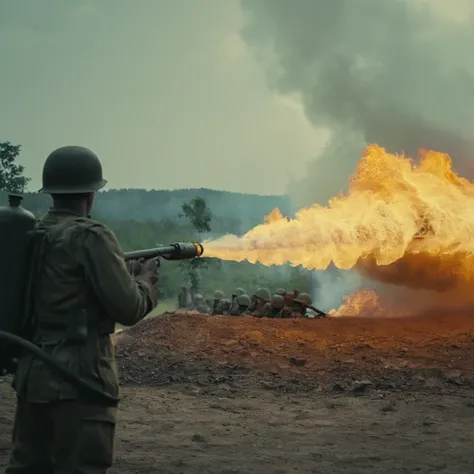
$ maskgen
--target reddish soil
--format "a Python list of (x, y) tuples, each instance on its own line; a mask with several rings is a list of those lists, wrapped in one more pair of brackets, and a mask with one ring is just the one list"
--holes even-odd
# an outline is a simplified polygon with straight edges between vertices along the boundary
[[(135, 327), (116, 335), (118, 363), (123, 386), (117, 432), (115, 465), (109, 473), (124, 474), (159, 472), (165, 474), (263, 474), (314, 473), (323, 474), (410, 473), (473, 474), (474, 460), (472, 426), (474, 422), (474, 319), (467, 315), (422, 317), (414, 319), (396, 319), (260, 320), (252, 318), (217, 317), (175, 314), (146, 320)], [(15, 398), (6, 379), (0, 379), (0, 472), (7, 463)]]
[[(407, 377), (422, 373), (425, 378), (437, 378), (458, 385), (470, 385), (474, 372), (474, 318), (467, 314), (451, 316), (433, 315), (414, 318), (388, 319), (332, 318), (321, 320), (276, 320), (245, 317), (225, 317), (171, 314), (147, 320), (117, 336), (117, 346), (124, 380), (130, 382), (153, 382), (148, 370), (147, 361), (155, 364), (156, 384), (167, 383), (163, 377), (174, 371), (174, 376), (199, 371), (199, 366), (208, 373), (211, 369), (244, 372), (259, 371), (259, 375), (270, 374), (315, 382), (326, 389), (336, 384), (343, 385), (355, 379), (378, 379), (379, 384), (388, 378), (396, 378), (389, 383), (403, 384)], [(140, 379), (140, 367), (145, 375), (146, 380)]]

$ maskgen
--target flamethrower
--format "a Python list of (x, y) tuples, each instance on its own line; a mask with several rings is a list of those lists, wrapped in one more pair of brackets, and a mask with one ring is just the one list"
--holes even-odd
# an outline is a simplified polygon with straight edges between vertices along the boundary
[(159, 258), (163, 258), (170, 261), (187, 260), (202, 256), (204, 249), (200, 243), (175, 243), (168, 245), (149, 249), (127, 252), (123, 253), (126, 261), (144, 259)]

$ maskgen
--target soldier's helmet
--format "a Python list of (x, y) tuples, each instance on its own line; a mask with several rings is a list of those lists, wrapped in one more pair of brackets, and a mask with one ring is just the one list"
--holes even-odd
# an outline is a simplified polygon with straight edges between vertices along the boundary
[(224, 294), (221, 290), (216, 290), (214, 293), (214, 298), (215, 300), (219, 300), (223, 299), (225, 295)]
[(270, 301), (270, 296), (271, 298), (270, 291), (266, 288), (260, 288), (256, 290), (255, 296), (258, 298), (260, 298), (265, 301), (268, 302)]
[(199, 302), (203, 301), (203, 296), (200, 294), (195, 294), (194, 296), (194, 300), (195, 302)]
[(299, 294), (293, 301), (301, 304), (307, 307), (312, 305), (312, 299), (310, 295), (306, 293), (299, 293)]
[(251, 302), (251, 301), (250, 297), (246, 294), (241, 294), (243, 295), (239, 295), (236, 299), (236, 303), (240, 306), (246, 306), (246, 307), (250, 306)]
[(270, 304), (271, 302), (272, 307), (277, 308), (281, 308), (284, 306), (285, 300), (283, 296), (278, 294), (273, 294), (271, 297)]
[(274, 294), (281, 295), (281, 296), (285, 296), (286, 292), (286, 290), (282, 288), (278, 288), (275, 292)]
[(239, 296), (243, 294), (246, 294), (246, 291), (242, 288), (236, 288), (234, 292), (235, 295)]
[(42, 188), (39, 192), (50, 194), (70, 194), (96, 192), (104, 187), (107, 182), (103, 177), (101, 164), (97, 155), (90, 150), (86, 148), (78, 146), (64, 146), (53, 151), (47, 158), (44, 164), (42, 176)]

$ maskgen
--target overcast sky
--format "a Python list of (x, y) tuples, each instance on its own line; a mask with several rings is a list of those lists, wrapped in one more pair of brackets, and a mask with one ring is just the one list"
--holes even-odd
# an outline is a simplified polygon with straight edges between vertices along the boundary
[(298, 205), (324, 202), (346, 187), (365, 143), (374, 141), (394, 152), (415, 152), (421, 146), (451, 153), (459, 171), (473, 175), (474, 79), (474, 1), (468, 0), (28, 0), (0, 0), (0, 139), (23, 145), (21, 160), (33, 180), (31, 189), (39, 189), (42, 163), (50, 151), (67, 143), (90, 147), (101, 157), (109, 187), (171, 188), (200, 187), (266, 194), (281, 194), (288, 191)]
[(317, 154), (323, 140), (308, 123), (300, 109), (279, 99), (267, 86), (263, 68), (255, 61), (240, 36), (243, 18), (239, 0), (0, 0), (0, 139), (23, 145), (21, 160), (32, 179), (31, 189), (40, 188), (41, 167), (47, 154), (57, 147), (68, 144), (88, 146), (100, 156), (110, 187), (169, 188), (202, 187), (263, 194), (284, 193), (290, 176), (300, 177), (305, 172), (304, 164)]

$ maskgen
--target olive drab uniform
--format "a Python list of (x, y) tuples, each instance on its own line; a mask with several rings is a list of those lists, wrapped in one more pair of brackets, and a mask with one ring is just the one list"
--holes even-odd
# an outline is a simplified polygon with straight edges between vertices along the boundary
[(214, 293), (212, 304), (211, 313), (213, 315), (219, 315), (223, 314), (222, 311), (223, 302), (221, 301), (225, 299), (225, 294), (220, 290), (216, 290)]
[[(118, 397), (118, 382), (114, 349), (110, 336), (116, 322), (128, 326), (137, 323), (156, 306), (156, 291), (150, 282), (129, 276), (119, 244), (113, 233), (103, 225), (90, 219), (76, 215), (70, 211), (53, 209), (38, 223), (46, 232), (46, 239), (39, 256), (30, 312), (34, 323), (30, 339), (78, 375), (114, 397)], [(87, 397), (41, 361), (28, 354), (21, 354), (18, 360), (18, 366), (13, 385), (18, 397), (13, 433), (13, 444), (10, 461), (4, 474), (74, 474), (105, 473), (112, 463), (117, 406), (107, 406)]]
[(178, 308), (181, 309), (189, 309), (192, 305), (192, 300), (190, 291), (186, 286), (182, 286), (180, 292), (178, 296)]
[(282, 309), (284, 306), (285, 301), (283, 296), (276, 293), (271, 296), (270, 302), (265, 304), (262, 311), (263, 317), (272, 318), (281, 318)]
[(235, 298), (234, 302), (235, 304), (231, 307), (229, 313), (227, 313), (231, 316), (239, 316), (244, 315), (247, 311), (251, 303), (251, 301), (250, 297), (246, 294), (240, 294)]
[(253, 300), (252, 305), (250, 306), (247, 314), (256, 317), (260, 318), (264, 316), (263, 312), (266, 304), (269, 303), (271, 297), (270, 292), (267, 288), (258, 288), (252, 296)]
[(201, 314), (208, 314), (212, 311), (211, 310), (208, 306), (204, 300), (203, 296), (200, 294), (195, 294), (193, 304), (193, 309), (197, 311)]

